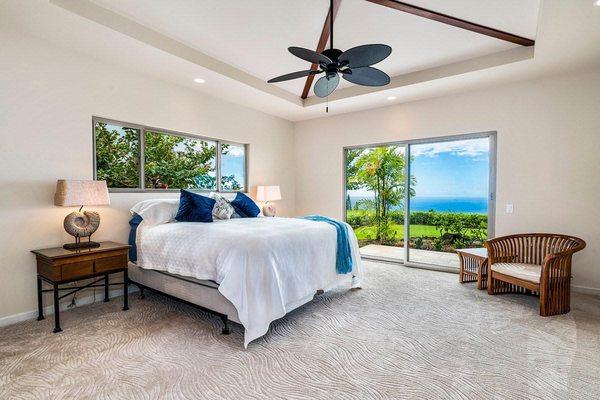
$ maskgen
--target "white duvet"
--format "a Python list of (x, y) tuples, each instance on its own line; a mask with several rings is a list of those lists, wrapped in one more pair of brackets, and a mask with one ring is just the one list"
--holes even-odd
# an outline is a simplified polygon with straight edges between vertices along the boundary
[(336, 260), (337, 240), (335, 228), (327, 223), (293, 218), (240, 218), (209, 223), (196, 223), (176, 222), (150, 226), (142, 222), (137, 231), (136, 241), (138, 256), (137, 264), (142, 268), (162, 270), (171, 273), (207, 280), (214, 280), (220, 285), (218, 290), (236, 307), (240, 321), (245, 328), (245, 345), (266, 333), (270, 323), (298, 306), (298, 302), (314, 294), (316, 290), (329, 288), (346, 278), (349, 282), (351, 275), (361, 278), (361, 264), (356, 237), (349, 227), (353, 267), (352, 274), (340, 275), (336, 273)]

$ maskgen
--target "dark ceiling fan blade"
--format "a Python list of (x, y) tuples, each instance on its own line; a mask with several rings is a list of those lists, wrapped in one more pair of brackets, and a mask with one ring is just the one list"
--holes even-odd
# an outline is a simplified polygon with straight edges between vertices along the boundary
[(324, 76), (319, 79), (316, 83), (314, 87), (314, 91), (316, 96), (321, 97), (327, 97), (335, 90), (339, 83), (339, 76), (340, 75), (336, 74), (330, 77)]
[(347, 62), (347, 65), (351, 68), (359, 68), (369, 66), (377, 63), (385, 59), (391, 54), (392, 50), (390, 46), (383, 44), (368, 44), (355, 47), (347, 50), (339, 56), (340, 63)]
[(323, 71), (315, 70), (306, 70), (302, 71), (299, 71), (287, 74), (273, 78), (267, 81), (269, 83), (273, 83), (285, 81), (300, 78), (311, 75), (314, 75), (322, 72)]
[(328, 64), (332, 62), (329, 58), (315, 51), (299, 47), (288, 47), (288, 51), (294, 55), (304, 60), (312, 63), (317, 64), (323, 63)]
[(351, 68), (352, 74), (344, 74), (343, 77), (346, 80), (353, 83), (364, 86), (384, 86), (390, 83), (390, 78), (387, 74), (380, 70), (376, 68), (370, 67), (364, 67), (360, 68)]

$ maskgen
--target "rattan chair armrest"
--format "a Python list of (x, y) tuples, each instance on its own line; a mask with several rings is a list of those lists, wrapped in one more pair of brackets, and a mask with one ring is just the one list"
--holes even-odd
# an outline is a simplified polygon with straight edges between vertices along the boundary
[(571, 256), (576, 252), (580, 250), (581, 249), (575, 248), (571, 249), (568, 249), (561, 251), (556, 252), (547, 254), (545, 257), (543, 262), (550, 261), (558, 258)]
[[(559, 252), (547, 254), (544, 259), (542, 265), (542, 272), (541, 270), (542, 277), (541, 281), (547, 281), (551, 275), (556, 277), (556, 273), (550, 274), (551, 270), (559, 270), (558, 276), (564, 276), (567, 269), (570, 265), (571, 256), (578, 250), (570, 249)], [(570, 272), (567, 274), (570, 275)]]
[(488, 252), (489, 263), (492, 264), (500, 262), (514, 262), (518, 255), (510, 254), (503, 254), (500, 249), (502, 243), (509, 240), (513, 236), (505, 236), (503, 237), (499, 237), (492, 239), (487, 240), (483, 243)]

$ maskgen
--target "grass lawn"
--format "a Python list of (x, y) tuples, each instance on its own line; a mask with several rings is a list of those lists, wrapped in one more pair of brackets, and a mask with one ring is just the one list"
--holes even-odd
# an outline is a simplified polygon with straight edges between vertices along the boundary
[[(428, 225), (410, 225), (410, 234), (411, 238), (422, 237), (439, 237), (440, 235), (439, 231), (434, 226)], [(355, 229), (355, 233), (359, 241), (360, 240), (374, 240), (376, 233), (376, 226), (364, 226)], [(401, 240), (404, 238), (404, 225), (392, 224), (391, 228), (395, 233), (395, 240)]]

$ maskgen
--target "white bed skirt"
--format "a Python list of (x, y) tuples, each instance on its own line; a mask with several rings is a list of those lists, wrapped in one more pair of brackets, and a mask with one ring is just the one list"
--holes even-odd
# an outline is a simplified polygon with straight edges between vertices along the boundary
[(135, 263), (129, 262), (128, 274), (130, 280), (151, 288), (197, 305), (227, 316), (230, 321), (240, 323), (237, 311), (232, 303), (223, 296), (218, 290), (218, 285), (211, 281), (198, 280), (198, 279), (171, 274), (165, 272), (140, 268)]
[[(160, 271), (141, 268), (132, 262), (129, 262), (128, 273), (130, 280), (145, 286), (205, 308), (227, 316), (229, 320), (241, 324), (237, 311), (232, 303), (221, 294), (218, 290), (218, 286), (215, 282), (206, 280), (200, 280), (190, 277), (185, 277)], [(313, 300), (315, 295), (312, 294), (288, 305), (289, 312)], [(336, 282), (328, 287), (322, 288), (326, 291), (331, 287), (336, 286), (340, 282)]]

